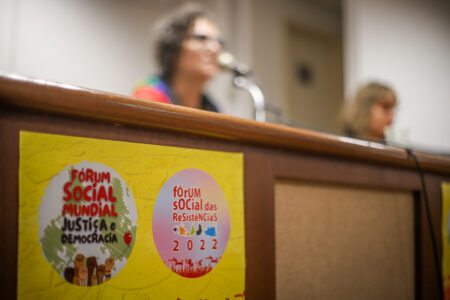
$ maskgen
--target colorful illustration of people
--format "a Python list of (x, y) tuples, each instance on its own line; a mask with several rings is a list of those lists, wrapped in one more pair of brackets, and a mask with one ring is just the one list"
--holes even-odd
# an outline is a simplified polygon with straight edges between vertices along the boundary
[(75, 285), (84, 286), (93, 286), (101, 284), (111, 278), (115, 263), (113, 258), (106, 258), (104, 264), (97, 264), (97, 258), (93, 256), (87, 258), (82, 254), (78, 253), (75, 257), (73, 267), (66, 267), (64, 271), (64, 277), (66, 281), (71, 283)]

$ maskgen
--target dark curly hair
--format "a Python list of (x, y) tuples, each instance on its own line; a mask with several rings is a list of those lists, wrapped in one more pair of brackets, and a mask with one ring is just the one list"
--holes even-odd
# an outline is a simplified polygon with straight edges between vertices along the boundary
[(211, 15), (205, 9), (198, 5), (192, 4), (183, 6), (161, 21), (157, 27), (157, 36), (155, 45), (156, 53), (156, 60), (160, 68), (162, 79), (168, 82), (170, 82), (173, 76), (181, 49), (181, 45), (187, 36), (189, 30), (196, 20), (200, 18), (205, 18), (212, 20)]

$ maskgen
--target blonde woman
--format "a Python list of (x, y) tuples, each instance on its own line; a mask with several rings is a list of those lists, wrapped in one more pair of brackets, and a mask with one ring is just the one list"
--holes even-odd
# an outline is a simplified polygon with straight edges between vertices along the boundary
[(393, 123), (394, 113), (397, 103), (397, 98), (393, 89), (388, 86), (376, 82), (372, 82), (367, 84), (359, 89), (354, 100), (346, 108), (344, 112), (344, 131), (347, 136), (379, 142), (384, 142), (385, 138), (385, 129)]

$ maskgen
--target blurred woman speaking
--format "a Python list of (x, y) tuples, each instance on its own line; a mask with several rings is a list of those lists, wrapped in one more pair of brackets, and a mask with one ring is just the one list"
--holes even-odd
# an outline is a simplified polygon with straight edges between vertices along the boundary
[(183, 7), (161, 23), (156, 42), (156, 59), (160, 69), (160, 75), (150, 77), (139, 83), (134, 92), (135, 97), (156, 101), (175, 104), (217, 112), (217, 108), (209, 98), (203, 92), (206, 83), (216, 75), (219, 70), (217, 58), (223, 47), (220, 30), (205, 10), (198, 6), (191, 5)]

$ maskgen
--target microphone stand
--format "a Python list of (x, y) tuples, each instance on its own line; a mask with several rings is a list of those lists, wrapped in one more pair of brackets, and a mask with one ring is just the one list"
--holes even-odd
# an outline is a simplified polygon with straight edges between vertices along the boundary
[(255, 120), (261, 122), (266, 122), (266, 110), (265, 99), (261, 89), (256, 83), (246, 77), (247, 73), (245, 72), (240, 72), (235, 69), (234, 74), (233, 84), (237, 87), (245, 90), (250, 93), (254, 103)]

